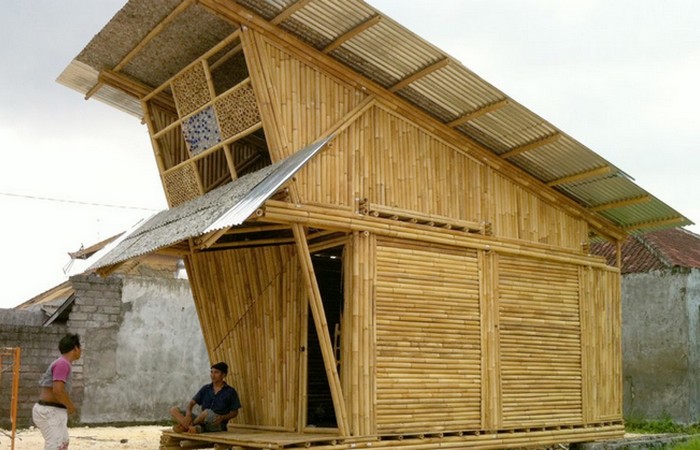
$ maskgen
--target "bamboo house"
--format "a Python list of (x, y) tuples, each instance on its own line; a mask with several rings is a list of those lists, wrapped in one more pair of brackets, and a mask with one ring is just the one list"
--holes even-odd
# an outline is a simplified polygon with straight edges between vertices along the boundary
[[(189, 437), (225, 447), (256, 448), (507, 448), (608, 439), (623, 435), (620, 338), (620, 269), (587, 252), (592, 238), (620, 243), (628, 233), (686, 225), (692, 222), (635, 184), (624, 172), (512, 99), (449, 56), (360, 0), (130, 0), (59, 76), (59, 82), (135, 116), (146, 124), (169, 207), (126, 236), (92, 267), (101, 274), (155, 251), (179, 255), (185, 261), (210, 359), (230, 363), (229, 381), (238, 389), (244, 407), (226, 432)], [(160, 448), (178, 447), (184, 436), (166, 432)]]

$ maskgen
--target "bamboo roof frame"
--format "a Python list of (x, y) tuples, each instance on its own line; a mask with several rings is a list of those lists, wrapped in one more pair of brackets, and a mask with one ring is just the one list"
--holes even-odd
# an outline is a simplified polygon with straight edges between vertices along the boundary
[[(538, 149), (547, 144), (558, 149), (564, 144), (584, 149), (583, 154), (578, 150), (577, 157), (588, 161), (593, 153), (567, 136), (565, 140), (549, 139), (546, 134), (530, 143), (526, 141), (506, 151), (496, 151), (500, 156), (510, 158), (515, 166), (524, 167), (522, 174), (511, 174), (515, 180), (527, 186), (532, 185), (533, 177), (542, 184), (534, 184), (538, 191), (544, 187), (553, 188), (567, 197), (576, 200), (565, 207), (588, 208), (590, 214), (583, 217), (606, 218), (602, 222), (598, 219), (591, 222), (598, 232), (615, 239), (621, 237), (618, 230), (654, 229), (655, 227), (680, 226), (693, 223), (629, 181), (625, 182), (650, 198), (644, 210), (635, 210), (633, 217), (627, 210), (628, 206), (622, 202), (618, 208), (593, 209), (598, 206), (618, 202), (624, 198), (608, 198), (604, 198), (602, 192), (594, 190), (597, 182), (608, 177), (620, 177), (628, 181), (627, 175), (605, 161), (596, 164), (609, 167), (609, 172), (603, 173), (591, 169), (579, 170), (574, 174), (563, 174), (553, 179), (545, 179), (521, 164), (521, 160), (538, 165)], [(312, 0), (289, 2), (272, 17), (266, 19), (240, 4), (215, 0), (204, 0), (197, 3), (239, 24), (254, 26), (283, 38), (285, 42), (299, 50), (305, 45), (290, 33), (287, 24), (296, 23), (307, 7), (316, 3)], [(380, 96), (392, 104), (400, 100), (406, 104), (399, 107), (403, 113), (408, 105), (415, 108), (406, 95), (429, 78), (440, 77), (446, 72), (468, 72), (463, 66), (454, 62), (446, 55), (433, 47), (432, 51), (441, 56), (431, 63), (398, 81), (391, 86), (383, 86), (367, 78), (367, 74), (358, 72), (343, 65), (345, 78), (356, 80), (357, 86), (368, 90), (376, 95), (380, 89), (387, 93), (395, 92), (395, 96)], [(503, 94), (500, 98), (480, 105), (448, 120), (438, 118), (433, 120), (457, 131), (456, 135), (469, 136), (466, 146), (473, 153), (475, 135), (466, 130), (494, 114), (505, 117), (514, 106), (528, 114), (534, 115)], [(346, 51), (348, 43), (368, 30), (384, 27), (398, 27), (399, 32), (405, 32), (397, 24), (377, 11), (355, 0), (346, 7), (373, 11), (367, 17), (322, 46), (321, 52), (338, 65), (338, 51)], [(111, 70), (117, 73), (157, 35), (159, 30), (165, 29), (194, 2), (188, 0), (179, 4), (156, 24)], [(138, 97), (144, 96), (141, 89), (115, 77), (98, 77), (98, 85), (110, 86)], [(327, 68), (328, 64), (307, 48), (305, 53), (308, 57), (321, 62)], [(58, 80), (70, 84), (71, 75), (68, 70)], [(421, 40), (409, 32), (406, 36), (410, 40)], [(493, 162), (494, 166), (502, 170), (506, 167)], [(88, 88), (91, 95), (101, 90)], [(476, 136), (479, 147), (485, 144)], [(484, 84), (485, 89), (493, 89), (490, 85)], [(431, 116), (432, 112), (427, 110), (424, 115)], [(551, 128), (547, 123), (538, 118), (540, 122)], [(588, 203), (597, 198), (597, 203)], [(253, 2), (263, 4), (265, 0)]]

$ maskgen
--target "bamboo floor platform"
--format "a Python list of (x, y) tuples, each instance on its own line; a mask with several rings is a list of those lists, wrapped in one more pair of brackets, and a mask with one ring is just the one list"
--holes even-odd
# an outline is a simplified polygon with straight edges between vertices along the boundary
[(494, 449), (539, 447), (563, 443), (586, 442), (618, 439), (624, 436), (624, 425), (615, 421), (585, 426), (567, 426), (510, 430), (489, 433), (474, 431), (453, 431), (377, 436), (344, 437), (325, 433), (299, 433), (263, 430), (251, 428), (229, 428), (227, 432), (207, 433), (194, 435), (164, 430), (161, 439), (160, 450), (180, 448), (207, 448), (241, 450), (264, 449), (290, 449), (311, 448), (315, 450), (328, 450), (382, 448), (400, 448), (404, 450), (442, 449), (447, 448)]

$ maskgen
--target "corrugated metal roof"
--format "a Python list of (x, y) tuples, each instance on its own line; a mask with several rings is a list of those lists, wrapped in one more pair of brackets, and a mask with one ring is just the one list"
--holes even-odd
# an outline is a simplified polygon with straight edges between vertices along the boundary
[(88, 268), (90, 271), (112, 265), (171, 246), (191, 238), (202, 236), (210, 232), (241, 224), (252, 214), (302, 167), (327, 144), (331, 136), (308, 146), (283, 160), (233, 181), (192, 200), (156, 214), (142, 225), (129, 232), (115, 246)]
[[(321, 51), (347, 33), (379, 16), (369, 27), (329, 51), (329, 55), (369, 79), (394, 92), (402, 98), (543, 182), (551, 186), (584, 207), (592, 208), (619, 202), (614, 208), (596, 212), (619, 227), (637, 231), (687, 225), (692, 222), (635, 184), (629, 176), (597, 154), (515, 101), (452, 58), (361, 0), (310, 0), (279, 22), (279, 26)], [(152, 29), (142, 27), (147, 21), (135, 13), (135, 25), (129, 29), (129, 21), (120, 12), (117, 23), (110, 22), (77, 59), (93, 67), (104, 68), (100, 57), (115, 30), (143, 37)], [(175, 28), (182, 20), (173, 22), (163, 31), (173, 36), (188, 36), (188, 52), (193, 55), (200, 48), (196, 42), (209, 42), (227, 30), (224, 25), (193, 9), (188, 18), (187, 29), (207, 30), (216, 24), (216, 32), (194, 40), (191, 33), (178, 33)], [(297, 2), (290, 0), (237, 0), (238, 4), (247, 7), (268, 20), (272, 20)], [(82, 92), (90, 87), (72, 63), (61, 77), (62, 82)], [(181, 69), (184, 62), (163, 60), (158, 62), (162, 73), (158, 79)], [(140, 80), (155, 79), (146, 63), (142, 68), (129, 64), (130, 75)], [(147, 0), (131, 0), (124, 9), (132, 13), (149, 9)], [(602, 177), (593, 174), (583, 182), (579, 179), (556, 181), (608, 168), (608, 176)], [(126, 110), (132, 110), (127, 101), (109, 94), (105, 100)], [(649, 197), (644, 207), (623, 205), (624, 201), (644, 196)], [(177, 46), (183, 43), (173, 37), (170, 42), (160, 38), (157, 46)], [(450, 123), (466, 116), (470, 119), (462, 123)], [(195, 21), (210, 21), (199, 26)], [(540, 146), (533, 144), (540, 140), (544, 143)]]

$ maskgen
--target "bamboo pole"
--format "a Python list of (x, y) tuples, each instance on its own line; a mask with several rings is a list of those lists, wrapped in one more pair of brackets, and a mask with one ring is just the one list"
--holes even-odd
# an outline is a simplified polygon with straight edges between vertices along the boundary
[(295, 237), (300, 264), (308, 292), (309, 302), (318, 336), (332, 398), (340, 435), (344, 436), (348, 435), (348, 421), (345, 404), (338, 374), (336, 362), (325, 316), (321, 295), (317, 284), (312, 261), (302, 226), (298, 224), (293, 224), (292, 228)]

